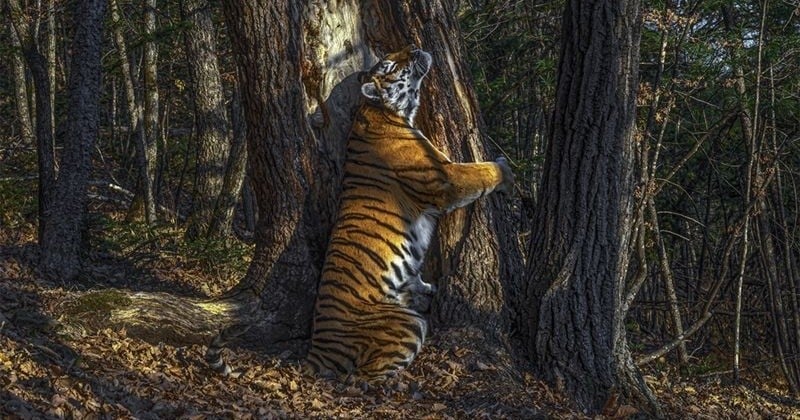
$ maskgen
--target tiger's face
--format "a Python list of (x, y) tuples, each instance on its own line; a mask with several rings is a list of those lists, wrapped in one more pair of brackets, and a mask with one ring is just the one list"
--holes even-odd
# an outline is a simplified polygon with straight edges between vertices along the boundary
[(432, 56), (428, 53), (411, 45), (400, 51), (387, 55), (370, 70), (369, 75), (371, 81), (362, 85), (362, 94), (371, 101), (379, 104), (405, 118), (413, 125), (413, 120), (419, 105), (419, 93), (421, 82), (431, 67)]

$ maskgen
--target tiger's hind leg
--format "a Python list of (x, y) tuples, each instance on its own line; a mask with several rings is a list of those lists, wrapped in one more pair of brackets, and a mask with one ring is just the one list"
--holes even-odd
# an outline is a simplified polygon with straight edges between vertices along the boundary
[(363, 349), (357, 361), (357, 369), (359, 377), (374, 383), (381, 382), (395, 375), (410, 364), (422, 347), (427, 331), (427, 321), (417, 311), (405, 308), (394, 307), (386, 305), (382, 308), (378, 308), (379, 314), (385, 316), (366, 325), (369, 334), (373, 335), (368, 348)]

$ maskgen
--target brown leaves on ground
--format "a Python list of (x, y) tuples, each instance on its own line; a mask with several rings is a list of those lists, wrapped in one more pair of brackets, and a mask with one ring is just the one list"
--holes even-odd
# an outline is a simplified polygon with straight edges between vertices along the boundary
[[(384, 386), (363, 391), (360, 387), (303, 376), (298, 370), (298, 354), (266, 355), (256, 350), (233, 347), (226, 357), (239, 374), (225, 379), (207, 368), (202, 358), (203, 346), (177, 347), (163, 344), (153, 345), (127, 335), (125, 330), (75, 331), (60, 325), (59, 303), (73, 291), (40, 281), (31, 268), (35, 256), (29, 235), (24, 244), (0, 247), (0, 417), (23, 418), (57, 417), (76, 418), (284, 418), (288, 417), (397, 418), (588, 418), (571, 407), (571, 400), (536, 379), (510, 356), (506, 345), (470, 329), (435, 331), (413, 365)], [(765, 386), (723, 386), (717, 378), (683, 379), (676, 372), (650, 372), (647, 378), (670, 417), (715, 418), (799, 417), (800, 404)], [(105, 259), (93, 269), (94, 282), (118, 285), (119, 279), (135, 277), (142, 267), (115, 266), (113, 260)], [(601, 418), (626, 418), (636, 414), (635, 409), (615, 400)], [(141, 286), (153, 289), (169, 281), (164, 275), (168, 261), (161, 260), (155, 274)], [(198, 287), (212, 278), (193, 271), (181, 280)]]

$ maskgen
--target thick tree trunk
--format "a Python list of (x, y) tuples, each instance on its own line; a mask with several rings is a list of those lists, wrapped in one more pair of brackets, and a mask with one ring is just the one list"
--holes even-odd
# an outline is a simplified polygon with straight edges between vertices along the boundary
[[(254, 258), (247, 275), (226, 297), (245, 303), (247, 309), (254, 301), (265, 310), (240, 315), (239, 323), (248, 326), (257, 325), (267, 330), (259, 335), (273, 341), (307, 336), (310, 327), (311, 313), (325, 239), (331, 216), (321, 209), (319, 188), (326, 176), (318, 155), (319, 149), (307, 120), (305, 97), (300, 80), (303, 47), (302, 43), (303, 11), (299, 3), (262, 1), (253, 8), (236, 1), (224, 1), (224, 10), (233, 44), (243, 88), (242, 95), (247, 131), (248, 160), (252, 169), (253, 185), (258, 203), (259, 219), (255, 232), (256, 248)], [(264, 48), (264, 40), (275, 40), (272, 47)]]
[(87, 185), (91, 164), (91, 153), (98, 130), (98, 102), (100, 98), (102, 29), (106, 1), (102, 0), (76, 2), (76, 28), (71, 50), (73, 67), (70, 71), (68, 90), (68, 103), (64, 144), (61, 166), (49, 206), (45, 211), (44, 225), (40, 245), (40, 269), (49, 277), (66, 282), (74, 279), (79, 274), (86, 211)]
[(632, 189), (635, 101), (637, 81), (640, 16), (638, 0), (620, 2), (571, 0), (567, 3), (563, 23), (563, 40), (557, 86), (557, 94), (540, 195), (535, 217), (527, 272), (528, 284), (521, 326), (527, 348), (539, 372), (549, 381), (566, 390), (582, 407), (597, 411), (617, 392), (623, 393), (636, 404), (660, 414), (645, 384), (632, 362), (626, 339), (623, 306), (632, 214)]
[(228, 119), (224, 102), (224, 94), (217, 62), (216, 42), (211, 10), (208, 0), (182, 0), (181, 11), (188, 26), (184, 33), (184, 37), (190, 72), (190, 91), (194, 101), (197, 153), (192, 212), (189, 217), (186, 229), (186, 238), (191, 239), (209, 236), (213, 217), (218, 199), (222, 193), (226, 167), (230, 146), (229, 142)]
[[(424, 1), (419, 0), (403, 4), (391, 2), (367, 1), (363, 6), (364, 25), (371, 46), (388, 51), (398, 50), (411, 42), (432, 53), (434, 61), (431, 73), (423, 84), (421, 107), (416, 120), (423, 133), (454, 161), (463, 162), (491, 160), (482, 134), (483, 124), (471, 85), (469, 71), (463, 59), (456, 5), (448, 0)], [(512, 296), (506, 296), (517, 285), (522, 268), (522, 259), (510, 211), (503, 198), (494, 195), (466, 208), (455, 211), (440, 220), (437, 240), (427, 258), (426, 278), (440, 288), (433, 301), (432, 316), (434, 323), (441, 326), (480, 325), (488, 331), (496, 331), (508, 321), (503, 309)]]

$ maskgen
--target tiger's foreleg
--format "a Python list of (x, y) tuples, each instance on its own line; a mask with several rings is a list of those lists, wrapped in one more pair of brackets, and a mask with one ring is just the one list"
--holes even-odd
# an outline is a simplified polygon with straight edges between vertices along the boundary
[(443, 167), (448, 177), (448, 187), (444, 195), (445, 202), (443, 207), (447, 211), (468, 205), (477, 199), (494, 191), (509, 192), (514, 184), (514, 176), (505, 158), (501, 157), (494, 162), (464, 163), (451, 163)]

